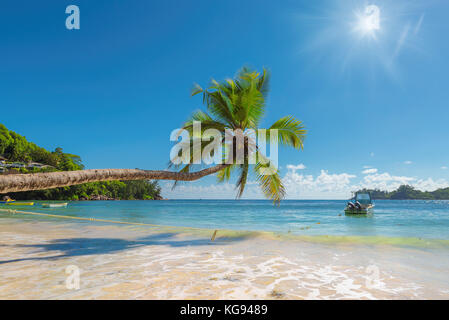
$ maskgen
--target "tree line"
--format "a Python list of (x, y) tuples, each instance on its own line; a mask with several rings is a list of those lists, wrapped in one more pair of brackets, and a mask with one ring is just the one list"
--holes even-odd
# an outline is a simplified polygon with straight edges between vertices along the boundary
[(433, 191), (420, 191), (409, 185), (402, 185), (397, 189), (390, 192), (377, 189), (362, 189), (357, 192), (370, 192), (372, 199), (383, 200), (445, 200), (449, 200), (449, 188), (444, 188)]
[[(11, 198), (19, 200), (81, 200), (102, 199), (139, 200), (162, 199), (161, 194), (161, 189), (157, 181), (105, 181), (103, 182), (95, 182), (79, 185), (61, 188), (13, 193), (8, 194)], [(42, 168), (21, 168), (11, 169), (12, 173), (30, 173), (58, 171), (71, 171), (85, 169), (80, 156), (63, 152), (63, 149), (59, 147), (53, 151), (49, 151), (29, 141), (23, 136), (7, 129), (3, 124), (0, 124), (0, 156), (6, 158), (8, 162), (21, 162), (25, 163), (36, 162), (50, 167)]]

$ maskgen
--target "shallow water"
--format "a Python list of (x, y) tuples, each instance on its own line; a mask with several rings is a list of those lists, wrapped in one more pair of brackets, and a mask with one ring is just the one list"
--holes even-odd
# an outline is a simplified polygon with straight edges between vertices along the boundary
[[(373, 215), (361, 216), (345, 216), (343, 209), (346, 201), (318, 200), (283, 201), (279, 207), (273, 205), (270, 201), (256, 200), (169, 200), (167, 201), (107, 201), (71, 202), (67, 209), (44, 209), (38, 203), (33, 207), (15, 207), (14, 209), (80, 217), (171, 226), (234, 230), (280, 232), (300, 236), (353, 236), (355, 241), (360, 236), (378, 240), (382, 242), (382, 238), (401, 238), (404, 243), (409, 239), (432, 239), (449, 240), (449, 201), (376, 201)], [(33, 217), (33, 219), (48, 220), (52, 218)]]
[[(34, 207), (0, 207), (10, 209), (66, 216), (158, 225), (163, 227), (139, 226), (31, 215), (0, 211), (0, 299), (80, 299), (379, 299), (449, 299), (449, 201), (377, 201), (374, 214), (364, 217), (344, 216), (344, 201), (284, 201), (278, 208), (268, 201), (172, 200), (168, 201), (108, 201), (72, 202), (67, 209)], [(67, 266), (76, 266), (81, 272), (81, 288), (74, 290), (66, 288)], [(216, 241), (210, 241), (213, 231), (218, 229)]]

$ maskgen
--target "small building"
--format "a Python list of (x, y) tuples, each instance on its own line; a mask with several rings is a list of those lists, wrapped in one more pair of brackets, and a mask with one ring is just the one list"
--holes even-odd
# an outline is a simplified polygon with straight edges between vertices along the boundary
[(39, 169), (51, 167), (51, 166), (44, 164), (35, 162), (31, 162), (26, 165), (27, 168), (37, 168)]
[(7, 164), (6, 167), (15, 168), (25, 168), (26, 166), (25, 164), (17, 162), (9, 164)]
[(0, 164), (5, 164), (7, 160), (6, 158), (0, 155)]
[(27, 164), (27, 168), (41, 168), (45, 167), (45, 165), (40, 163), (35, 162), (31, 162)]

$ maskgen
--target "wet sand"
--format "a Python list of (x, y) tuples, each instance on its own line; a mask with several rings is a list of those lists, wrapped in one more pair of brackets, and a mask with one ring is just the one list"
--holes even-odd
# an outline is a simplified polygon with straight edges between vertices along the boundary
[[(210, 241), (211, 231), (193, 233), (128, 226), (102, 225), (94, 223), (58, 223), (32, 219), (2, 218), (0, 222), (0, 299), (449, 299), (449, 248), (426, 248), (346, 243), (323, 243), (293, 239), (287, 237), (243, 234), (230, 236), (224, 232), (219, 231), (214, 242)], [(79, 270), (79, 290), (76, 286), (74, 270)]]

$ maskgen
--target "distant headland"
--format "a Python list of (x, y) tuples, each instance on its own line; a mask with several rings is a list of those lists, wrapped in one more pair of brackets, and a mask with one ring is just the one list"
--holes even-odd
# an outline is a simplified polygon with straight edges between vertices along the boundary
[(376, 200), (449, 200), (449, 188), (444, 188), (433, 191), (423, 191), (417, 190), (413, 187), (409, 185), (402, 185), (396, 190), (390, 192), (386, 191), (382, 191), (378, 189), (362, 189), (357, 192), (369, 192), (372, 198)]

